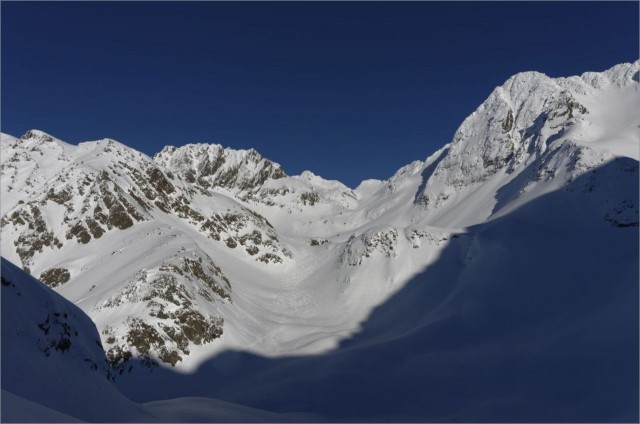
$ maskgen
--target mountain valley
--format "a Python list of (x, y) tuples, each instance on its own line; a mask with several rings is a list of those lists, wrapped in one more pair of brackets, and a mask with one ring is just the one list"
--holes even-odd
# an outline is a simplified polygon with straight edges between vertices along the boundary
[[(515, 422), (522, 418), (525, 396), (549, 407), (534, 414), (536, 420), (637, 420), (638, 328), (638, 162), (640, 154), (640, 61), (568, 78), (551, 78), (536, 72), (517, 73), (494, 91), (461, 125), (450, 142), (429, 157), (406, 165), (387, 180), (366, 180), (354, 189), (306, 171), (295, 176), (254, 150), (233, 150), (213, 143), (166, 147), (152, 158), (109, 138), (72, 145), (36, 129), (18, 138), (2, 133), (0, 226), (3, 263), (3, 345), (13, 347), (9, 355), (3, 346), (3, 403), (11, 396), (50, 408), (67, 419), (121, 421), (187, 420), (344, 421), (482, 421), (486, 416)], [(39, 363), (63, 356), (78, 375), (68, 393), (95, 384), (106, 399), (103, 409), (120, 412), (100, 417), (88, 412), (99, 401), (93, 397), (82, 411), (60, 399), (48, 403), (42, 395), (10, 383), (23, 368), (6, 375), (23, 348)], [(16, 315), (21, 310), (74, 315), (74, 323), (58, 323), (61, 332), (78, 327), (85, 340), (69, 339), (73, 346), (47, 354), (33, 347), (44, 340), (37, 328), (12, 333), (30, 318)], [(19, 307), (12, 290), (24, 290), (41, 304)], [(545, 381), (556, 372), (563, 383), (550, 388)], [(454, 402), (442, 393), (459, 393)], [(19, 407), (11, 418), (22, 420)], [(209, 411), (195, 417), (192, 410)]]

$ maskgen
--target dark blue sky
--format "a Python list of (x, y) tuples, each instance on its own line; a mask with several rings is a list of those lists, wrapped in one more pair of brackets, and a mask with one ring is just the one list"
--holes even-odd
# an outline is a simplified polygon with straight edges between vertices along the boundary
[(410, 161), (423, 159), (450, 140), (460, 123), (490, 94), (491, 90), (517, 71), (537, 70), (556, 77), (603, 70), (638, 58), (638, 3), (586, 2), (477, 3), (393, 2), (284, 2), (276, 3), (224, 2), (157, 3), (108, 2), (2, 2), (2, 131), (18, 136), (35, 127), (72, 143), (110, 137), (151, 155), (166, 145), (202, 141), (238, 148), (253, 147), (294, 174), (306, 169), (353, 186), (365, 178), (385, 178)]

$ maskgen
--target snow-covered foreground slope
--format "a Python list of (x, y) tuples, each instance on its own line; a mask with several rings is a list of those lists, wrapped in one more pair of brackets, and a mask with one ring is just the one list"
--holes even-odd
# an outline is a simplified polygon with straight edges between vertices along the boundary
[(66, 421), (65, 414), (81, 420), (96, 421), (119, 421), (133, 419), (138, 420), (150, 417), (142, 408), (122, 395), (114, 386), (112, 372), (108, 365), (95, 325), (80, 309), (3, 258), (2, 263), (2, 406), (2, 421)]
[[(514, 75), (461, 124), (452, 141), (424, 161), (411, 162), (386, 181), (367, 180), (354, 189), (309, 173), (288, 177), (281, 167), (253, 150), (239, 151), (203, 144), (166, 148), (152, 159), (110, 139), (71, 145), (35, 129), (18, 138), (2, 134), (1, 217), (2, 255), (40, 279), (86, 312), (96, 323), (118, 386), (135, 399), (147, 401), (186, 396), (211, 396), (272, 411), (326, 414), (332, 419), (477, 420), (498, 409), (505, 419), (569, 419), (587, 397), (599, 395), (594, 385), (608, 383), (595, 377), (585, 382), (584, 397), (555, 397), (559, 407), (526, 416), (524, 386), (531, 386), (531, 400), (541, 395), (543, 386), (524, 382), (553, 370), (555, 354), (580, 358), (583, 350), (562, 344), (540, 346), (536, 363), (528, 367), (520, 353), (540, 334), (562, 339), (563, 330), (592, 355), (583, 361), (590, 366), (615, 356), (612, 346), (629, 346), (630, 333), (613, 331), (608, 319), (628, 326), (637, 316), (637, 303), (609, 306), (606, 294), (619, 289), (631, 296), (637, 278), (638, 176), (640, 97), (637, 62), (578, 77), (552, 79), (535, 71)], [(488, 351), (517, 365), (508, 375), (477, 361), (492, 362)], [(613, 404), (604, 398), (590, 406), (604, 420), (615, 419)], [(610, 381), (620, 385), (617, 395), (636, 393), (613, 367)], [(347, 406), (339, 403), (353, 384), (364, 388)], [(567, 379), (592, 378), (589, 370), (575, 367)], [(611, 339), (600, 347), (587, 335), (592, 321), (594, 335)], [(496, 385), (481, 386), (481, 371)], [(377, 409), (365, 410), (364, 402), (376, 399)], [(459, 402), (447, 409), (446, 392)], [(436, 383), (418, 387), (417, 376)], [(635, 403), (625, 400), (623, 417)], [(630, 366), (625, 355), (615, 366)], [(469, 377), (461, 378), (459, 369), (469, 369)], [(482, 350), (495, 341), (496, 350)], [(573, 388), (553, 380), (555, 387)], [(442, 385), (442, 400), (434, 390)], [(388, 403), (375, 397), (384, 392)]]

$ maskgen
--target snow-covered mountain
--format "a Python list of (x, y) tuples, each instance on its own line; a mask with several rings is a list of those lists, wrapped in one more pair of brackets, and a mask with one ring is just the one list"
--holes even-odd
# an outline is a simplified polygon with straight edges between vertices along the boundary
[[(554, 79), (535, 72), (518, 73), (492, 92), (488, 99), (461, 124), (452, 141), (427, 159), (410, 163), (386, 181), (367, 180), (354, 189), (307, 172), (293, 177), (254, 150), (238, 151), (204, 143), (165, 148), (152, 158), (109, 139), (71, 145), (35, 129), (19, 138), (1, 134), (1, 255), (38, 278), (86, 312), (95, 323), (117, 382), (125, 388), (164, 374), (156, 369), (154, 377), (141, 365), (161, 364), (185, 373), (203, 366), (222, 352), (240, 351), (268, 358), (307, 356), (297, 364), (311, 364), (319, 354), (356, 366), (344, 347), (369, 355), (375, 346), (410, 340), (434, 322), (484, 308), (485, 294), (494, 290), (486, 277), (499, 273), (498, 263), (526, 286), (533, 281), (523, 274), (536, 274), (544, 294), (554, 295), (547, 282), (562, 283), (555, 270), (571, 280), (572, 262), (601, 252), (602, 262), (592, 269), (616, 276), (622, 286), (637, 278), (637, 246), (630, 242), (638, 233), (638, 159), (640, 155), (640, 62), (618, 65), (604, 72)], [(272, 410), (280, 408), (239, 387), (256, 382), (243, 370), (235, 383), (216, 374), (222, 384), (206, 393), (188, 392), (188, 396), (211, 395)], [(398, 325), (381, 326), (378, 313), (418, 282), (420, 289), (410, 308), (396, 307), (388, 318)], [(538, 249), (564, 255), (564, 260), (544, 269)], [(561, 237), (592, 232), (595, 238), (560, 244)], [(296, 398), (303, 412), (320, 413), (313, 402)], [(623, 244), (625, 254), (605, 255), (615, 241)], [(576, 271), (587, 287), (599, 291), (589, 275)], [(172, 383), (164, 397), (185, 395)], [(493, 255), (509, 257), (520, 269), (494, 259)], [(357, 418), (336, 408), (335, 419)], [(413, 321), (395, 317), (401, 311), (416, 317)], [(546, 242), (564, 246), (568, 251), (555, 251)], [(444, 279), (453, 285), (432, 292)], [(300, 378), (311, 385), (313, 373)], [(281, 390), (297, 393), (294, 384)], [(429, 272), (432, 281), (418, 277)], [(513, 255), (514, 248), (529, 256)]]

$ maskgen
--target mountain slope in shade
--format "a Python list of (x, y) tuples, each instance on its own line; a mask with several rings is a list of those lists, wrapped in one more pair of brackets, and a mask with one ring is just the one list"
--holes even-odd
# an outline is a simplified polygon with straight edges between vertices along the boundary
[[(152, 416), (121, 394), (113, 384), (112, 371), (108, 365), (95, 325), (80, 309), (3, 258), (2, 267), (2, 390), (10, 395), (2, 397), (2, 421), (29, 421), (30, 417), (39, 421), (66, 421), (65, 413), (77, 419), (92, 421), (122, 421), (147, 419)], [(28, 407), (32, 402), (41, 407)]]
[[(119, 386), (141, 402), (184, 396), (210, 396), (273, 411), (325, 412), (313, 399), (324, 399), (333, 419), (375, 419), (357, 414), (370, 389), (343, 410), (337, 402), (349, 374), (366, 387), (378, 387), (364, 371), (365, 355), (418, 364), (427, 380), (440, 381), (453, 392), (461, 388), (428, 371), (431, 345), (421, 344), (422, 338), (455, 353), (463, 339), (482, 341), (499, 325), (487, 318), (495, 313), (510, 322), (553, 330), (565, 317), (545, 301), (560, 291), (568, 305), (593, 303), (598, 308), (608, 308), (591, 297), (608, 276), (628, 294), (637, 247), (630, 244), (638, 228), (639, 62), (577, 77), (553, 79), (533, 71), (516, 75), (495, 90), (483, 104), (464, 121), (451, 142), (425, 160), (408, 164), (386, 181), (367, 180), (354, 189), (307, 172), (293, 177), (254, 151), (238, 151), (205, 144), (166, 148), (152, 159), (110, 139), (72, 146), (34, 129), (19, 139), (2, 134), (2, 253), (84, 310), (95, 321)], [(415, 415), (398, 416), (413, 386), (409, 369), (392, 367), (381, 373), (397, 391), (380, 390), (394, 401), (378, 403), (380, 417), (450, 419), (449, 412), (429, 402), (413, 407)], [(604, 360), (615, 353), (586, 340), (586, 329), (576, 327), (572, 337), (600, 352), (589, 359)], [(158, 363), (180, 372), (198, 372), (199, 378), (220, 383), (212, 387), (154, 366)], [(224, 357), (248, 365), (227, 375), (211, 363), (226, 364)], [(327, 365), (326, 377), (312, 371), (321, 357), (349, 368)], [(469, 418), (483, 410), (481, 397), (469, 394)], [(289, 404), (269, 396), (268, 386), (291, 395)], [(397, 356), (401, 344), (415, 347), (417, 357)], [(602, 401), (602, 420), (614, 419), (612, 404)], [(609, 332), (613, 345), (627, 345), (629, 336)], [(633, 314), (632, 305), (620, 305), (619, 324)], [(436, 333), (439, 324), (453, 327), (451, 341)], [(513, 334), (506, 328), (497, 338), (505, 350)], [(542, 363), (560, 351), (545, 348), (539, 352)], [(540, 420), (569, 417), (557, 409)], [(518, 393), (508, 375), (495, 378)], [(132, 389), (151, 381), (153, 389), (143, 393)], [(515, 286), (531, 296), (531, 304), (520, 298)], [(609, 254), (615, 243), (625, 246), (619, 255)], [(505, 401), (505, 418), (509, 408), (518, 409), (517, 402)], [(487, 327), (475, 335), (471, 321)], [(430, 388), (415, 392), (438, 399)], [(299, 389), (307, 384), (319, 387), (315, 393)], [(468, 390), (481, 391), (474, 376)], [(576, 399), (566, 402), (568, 410), (579, 406)], [(263, 387), (253, 375), (273, 382)], [(549, 311), (549, 327), (543, 325), (545, 311)], [(617, 373), (612, 381), (627, 387)], [(471, 376), (480, 364), (470, 361)]]

